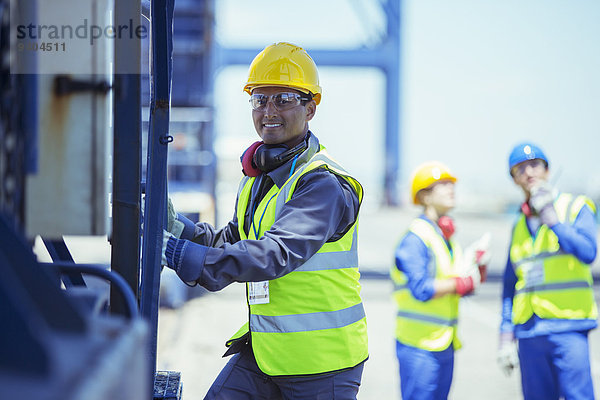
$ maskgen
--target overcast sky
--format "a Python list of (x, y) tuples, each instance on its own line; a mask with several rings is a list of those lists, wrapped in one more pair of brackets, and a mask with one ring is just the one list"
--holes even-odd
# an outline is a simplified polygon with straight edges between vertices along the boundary
[[(435, 158), (449, 165), (459, 177), (458, 196), (466, 205), (473, 199), (515, 201), (521, 196), (507, 175), (507, 157), (512, 146), (521, 140), (534, 140), (546, 150), (557, 185), (566, 190), (581, 191), (600, 199), (600, 162), (597, 155), (600, 148), (600, 2), (593, 0), (509, 0), (501, 1), (457, 0), (404, 0), (402, 8), (402, 80), (400, 197), (405, 201), (411, 172), (421, 162)], [(239, 0), (219, 0), (217, 6), (217, 40), (225, 46), (261, 48), (276, 41), (289, 41), (307, 48), (351, 48), (375, 44), (384, 29), (385, 18), (376, 0), (307, 0), (302, 3), (261, 0), (250, 2)], [(385, 80), (379, 70), (323, 67), (319, 71), (324, 94), (311, 128), (343, 164), (363, 182), (369, 201), (375, 203), (381, 194), (384, 126), (383, 108)], [(248, 67), (230, 67), (220, 72), (216, 80), (217, 132), (217, 150), (222, 157), (232, 157), (257, 138), (251, 123), (247, 96), (241, 90)]]

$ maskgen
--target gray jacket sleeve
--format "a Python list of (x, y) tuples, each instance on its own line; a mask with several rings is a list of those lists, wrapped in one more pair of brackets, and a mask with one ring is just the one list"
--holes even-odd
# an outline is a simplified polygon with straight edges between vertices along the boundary
[(236, 215), (234, 214), (233, 219), (224, 227), (218, 230), (208, 223), (202, 222), (195, 223), (180, 214), (179, 213), (177, 219), (184, 223), (184, 229), (180, 237), (198, 244), (210, 247), (218, 247), (225, 243), (235, 243), (240, 240), (238, 229), (238, 223)]
[[(324, 169), (319, 169), (304, 176), (300, 181), (290, 200), (285, 204), (280, 215), (268, 231), (258, 240), (241, 240), (232, 243), (224, 242), (215, 247), (199, 246), (193, 243), (173, 243), (174, 262), (179, 275), (185, 282), (196, 281), (210, 291), (219, 290), (234, 282), (245, 282), (269, 280), (280, 277), (299, 267), (322, 247), (325, 242), (339, 238), (350, 228), (357, 218), (360, 204), (357, 194), (346, 180)], [(204, 228), (202, 235), (206, 238), (211, 237), (213, 241), (220, 235)], [(221, 233), (220, 238), (227, 237), (227, 233)]]

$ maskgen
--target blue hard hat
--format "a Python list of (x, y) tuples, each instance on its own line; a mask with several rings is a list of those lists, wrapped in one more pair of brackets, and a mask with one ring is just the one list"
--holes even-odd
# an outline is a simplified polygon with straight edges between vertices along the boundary
[(516, 145), (511, 152), (509, 158), (509, 174), (514, 166), (524, 161), (535, 159), (540, 159), (544, 161), (547, 168), (549, 164), (548, 159), (540, 147), (530, 142), (527, 142)]

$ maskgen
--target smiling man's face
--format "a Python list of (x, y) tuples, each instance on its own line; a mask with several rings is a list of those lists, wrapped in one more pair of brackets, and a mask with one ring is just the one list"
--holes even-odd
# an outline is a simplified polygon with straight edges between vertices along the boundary
[[(289, 108), (282, 110), (278, 109), (274, 103), (273, 99), (269, 99), (262, 110), (252, 110), (252, 116), (255, 128), (259, 135), (266, 144), (284, 144), (291, 148), (300, 142), (304, 137), (308, 130), (308, 123), (313, 117), (316, 111), (316, 104), (314, 100), (304, 101), (299, 101)], [(305, 93), (286, 87), (269, 86), (267, 87), (259, 87), (253, 90), (252, 94), (259, 94), (267, 96), (272, 96), (281, 93), (296, 93), (302, 97), (306, 97)]]

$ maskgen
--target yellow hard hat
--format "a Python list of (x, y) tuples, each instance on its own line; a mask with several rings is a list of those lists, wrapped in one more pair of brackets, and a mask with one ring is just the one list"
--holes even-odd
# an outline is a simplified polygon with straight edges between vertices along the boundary
[(281, 86), (293, 88), (306, 93), (310, 93), (317, 104), (321, 103), (320, 102), (322, 90), (319, 84), (318, 70), (314, 61), (304, 49), (298, 46), (284, 42), (280, 42), (268, 46), (255, 57), (250, 66), (248, 75), (248, 79), (243, 90), (250, 94), (254, 88), (262, 86)]
[(413, 175), (411, 189), (413, 204), (419, 204), (417, 197), (418, 192), (429, 187), (436, 182), (443, 180), (448, 180), (452, 182), (456, 182), (456, 177), (451, 172), (447, 166), (437, 161), (430, 161), (424, 163), (417, 167)]

